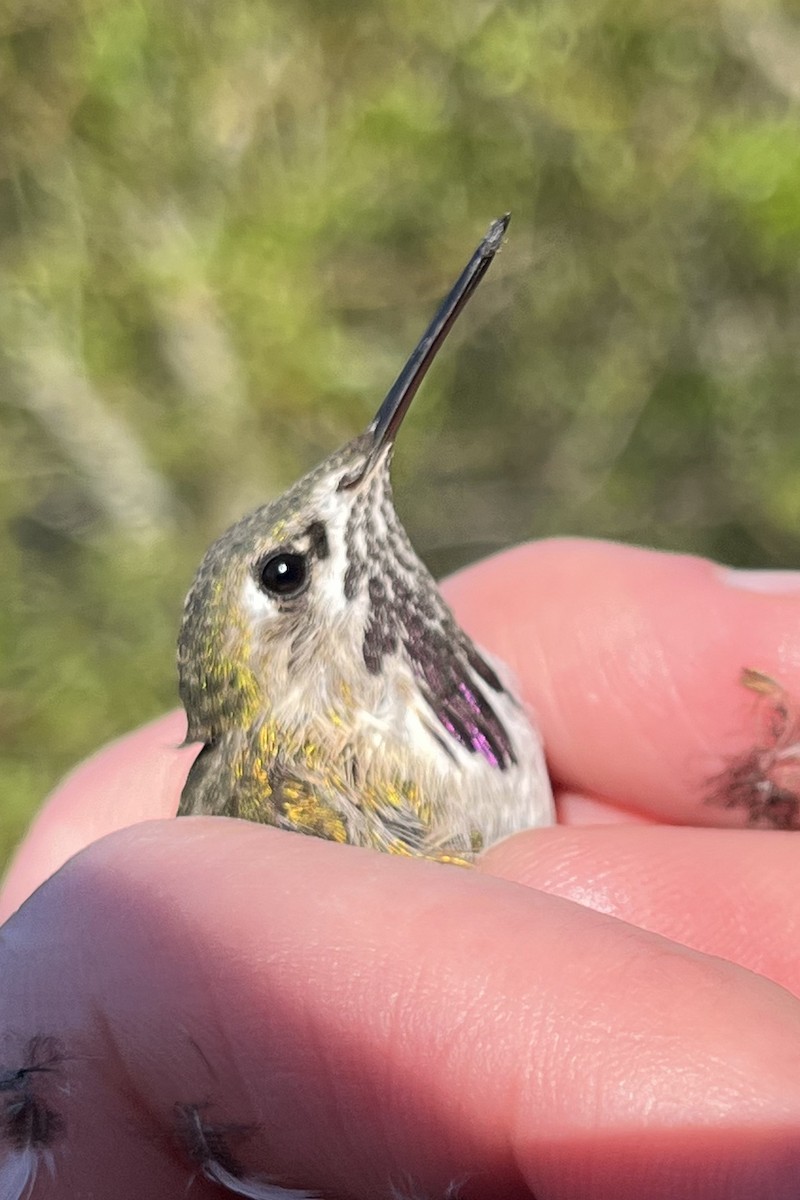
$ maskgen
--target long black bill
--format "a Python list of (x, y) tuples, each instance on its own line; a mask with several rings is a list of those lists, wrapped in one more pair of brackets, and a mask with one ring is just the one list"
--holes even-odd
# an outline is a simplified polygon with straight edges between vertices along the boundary
[(493, 222), (452, 289), (442, 303), (403, 369), (390, 389), (368, 431), (372, 436), (373, 442), (367, 462), (356, 478), (349, 478), (339, 486), (351, 487), (365, 476), (381, 455), (384, 449), (392, 443), (411, 403), (438, 351), (455, 321), (482, 279), (499, 248), (512, 215), (508, 213)]

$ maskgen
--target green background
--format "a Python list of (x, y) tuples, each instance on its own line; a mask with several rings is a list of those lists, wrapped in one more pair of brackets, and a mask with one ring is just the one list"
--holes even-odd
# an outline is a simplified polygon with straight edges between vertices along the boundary
[(0, 860), (58, 774), (105, 739), (175, 704), (174, 640), (183, 596), (205, 546), (233, 517), (269, 497), (366, 424), (434, 308), (494, 216), (513, 210), (509, 240), (436, 365), (402, 434), (395, 469), (398, 506), (418, 548), (438, 572), (520, 539), (558, 533), (596, 535), (712, 555), (734, 564), (797, 565), (799, 514), (800, 7), (760, 2), (521, 2), (400, 0), (324, 3), (241, 0), (5, 0), (0, 22)]

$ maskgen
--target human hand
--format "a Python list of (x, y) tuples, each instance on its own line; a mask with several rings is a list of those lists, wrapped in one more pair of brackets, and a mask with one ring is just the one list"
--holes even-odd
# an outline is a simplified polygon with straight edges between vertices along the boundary
[[(4, 927), (0, 951), (1, 1106), (0, 1197), (47, 1150), (54, 1171), (40, 1170), (34, 1198), (182, 1196), (193, 1175), (197, 1200), (222, 1194), (202, 1173), (212, 1149), (240, 1179), (274, 1177), (336, 1196), (380, 1197), (393, 1185), (437, 1198), (457, 1179), (466, 1200), (534, 1197), (538, 1200), (796, 1197), (800, 1191), (800, 1028), (796, 843), (792, 833), (742, 830), (748, 809), (724, 807), (737, 764), (752, 761), (789, 795), (794, 781), (792, 696), (800, 693), (800, 576), (737, 576), (707, 563), (597, 543), (549, 542), (511, 552), (450, 580), (447, 594), (469, 633), (512, 666), (537, 713), (555, 780), (562, 825), (519, 835), (488, 851), (474, 873), (386, 856), (216, 817), (170, 821), (194, 749), (176, 750), (184, 723), (174, 714), (103, 751), (61, 786), (34, 826), (7, 879), (3, 913), (10, 914), (39, 883), (49, 880)], [(778, 704), (737, 685), (744, 666), (775, 676), (786, 693)], [(40, 1146), (22, 1161), (33, 1129)]]

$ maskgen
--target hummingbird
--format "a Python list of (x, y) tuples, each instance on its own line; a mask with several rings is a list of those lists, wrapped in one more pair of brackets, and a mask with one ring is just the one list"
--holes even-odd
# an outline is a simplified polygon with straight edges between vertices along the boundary
[(180, 694), (188, 719), (187, 743), (203, 743), (182, 792), (178, 815), (206, 814), (236, 817), (395, 854), (466, 864), (482, 849), (512, 832), (553, 822), (553, 801), (541, 740), (515, 691), (506, 668), (476, 646), (458, 624), (395, 514), (389, 468), (399, 427), (433, 359), (497, 253), (510, 218), (508, 214), (493, 222), (429, 325), (365, 432), (348, 442), (279, 497), (236, 522), (207, 551), (186, 599), (178, 645)]

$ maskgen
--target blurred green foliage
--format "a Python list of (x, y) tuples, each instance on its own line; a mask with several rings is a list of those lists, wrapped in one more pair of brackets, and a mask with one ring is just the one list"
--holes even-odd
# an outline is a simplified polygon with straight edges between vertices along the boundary
[(0, 859), (56, 776), (98, 743), (175, 703), (174, 640), (183, 595), (206, 544), (232, 517), (272, 495), (367, 422), (429, 316), (493, 216), (513, 210), (509, 241), (430, 377), (401, 438), (395, 473), (399, 508), (418, 547), (439, 570), (519, 539), (557, 533), (599, 535), (708, 554), (739, 564), (797, 565), (800, 521), (798, 292), (800, 244), (800, 6), (748, 0), (516, 0), (305, 2), (301, 0), (6, 0), (0, 10)]

